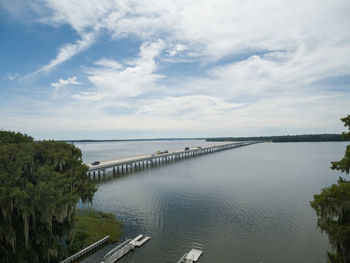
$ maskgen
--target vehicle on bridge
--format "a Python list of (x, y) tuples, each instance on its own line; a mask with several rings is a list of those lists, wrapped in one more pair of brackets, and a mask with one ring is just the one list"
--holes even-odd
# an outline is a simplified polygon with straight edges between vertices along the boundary
[(189, 147), (185, 147), (185, 149), (186, 151), (190, 149)]
[(90, 164), (92, 165), (99, 165), (100, 163), (100, 161), (95, 161)]
[(157, 151), (156, 154), (158, 155), (168, 153), (168, 150), (164, 150), (166, 151)]

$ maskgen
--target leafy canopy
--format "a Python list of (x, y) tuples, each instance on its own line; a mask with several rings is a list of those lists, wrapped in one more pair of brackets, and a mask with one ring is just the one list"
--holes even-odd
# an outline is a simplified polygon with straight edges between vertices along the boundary
[(80, 150), (74, 146), (64, 142), (50, 141), (34, 141), (32, 137), (18, 133), (1, 131), (0, 136), (0, 250), (2, 257), (2, 262), (54, 262), (63, 258), (66, 253), (66, 247), (72, 240), (74, 235), (73, 226), (73, 218), (77, 202), (88, 202), (92, 200), (93, 195), (96, 190), (86, 174), (88, 167), (82, 163)]
[[(314, 195), (314, 199), (311, 203), (311, 205), (315, 210), (318, 217), (318, 226), (320, 229), (328, 234), (331, 246), (335, 249), (335, 253), (328, 253), (328, 262), (345, 263), (350, 262), (350, 181), (340, 177), (337, 184), (333, 184), (332, 186), (322, 189), (321, 193)], [(331, 169), (338, 170), (347, 174), (349, 174), (350, 162), (350, 145), (347, 145), (344, 157), (339, 161), (332, 162)], [(348, 128), (349, 132), (342, 134), (345, 141), (350, 138), (350, 114), (346, 117), (341, 119), (344, 123), (344, 126)]]

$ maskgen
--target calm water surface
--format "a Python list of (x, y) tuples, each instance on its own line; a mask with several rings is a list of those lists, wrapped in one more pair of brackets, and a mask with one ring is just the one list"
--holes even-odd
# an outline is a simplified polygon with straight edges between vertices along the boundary
[[(195, 244), (200, 244), (204, 250), (200, 263), (213, 262), (326, 262), (325, 254), (328, 248), (327, 236), (317, 231), (315, 214), (308, 203), (320, 189), (336, 181), (340, 173), (330, 170), (330, 161), (339, 160), (344, 154), (346, 143), (340, 142), (325, 142), (323, 143), (263, 143), (215, 153), (189, 159), (147, 170), (141, 171), (100, 183), (93, 202), (94, 208), (116, 214), (119, 219), (124, 222), (124, 238), (133, 237), (140, 233), (148, 234), (153, 238), (144, 246), (125, 258), (121, 262), (154, 263), (175, 262)], [(77, 144), (83, 151), (84, 161), (102, 160), (164, 150), (181, 149), (186, 146), (195, 146), (207, 144), (202, 141), (158, 141), (154, 142), (125, 142)]]

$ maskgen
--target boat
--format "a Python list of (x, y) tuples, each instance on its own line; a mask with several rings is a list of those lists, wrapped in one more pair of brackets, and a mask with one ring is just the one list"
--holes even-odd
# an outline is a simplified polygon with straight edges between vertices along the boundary
[(177, 263), (190, 263), (197, 262), (202, 254), (203, 252), (202, 250), (198, 249), (191, 249), (189, 252), (185, 253)]

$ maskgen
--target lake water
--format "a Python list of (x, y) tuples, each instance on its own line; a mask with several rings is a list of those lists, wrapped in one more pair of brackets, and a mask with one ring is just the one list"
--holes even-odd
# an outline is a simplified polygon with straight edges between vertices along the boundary
[[(330, 162), (341, 159), (344, 154), (346, 142), (323, 142), (321, 143), (262, 143), (214, 153), (180, 161), (166, 165), (133, 173), (100, 183), (93, 202), (93, 208), (113, 213), (124, 223), (122, 239), (134, 237), (140, 233), (149, 235), (153, 238), (145, 245), (121, 260), (121, 262), (154, 263), (175, 262), (194, 245), (199, 244), (203, 247), (204, 253), (200, 260), (201, 263), (232, 262), (244, 263), (253, 262), (326, 262), (325, 254), (329, 247), (327, 237), (317, 229), (315, 212), (310, 207), (309, 202), (320, 189), (335, 182), (341, 173), (330, 170)], [(203, 141), (143, 141), (136, 142), (79, 143), (75, 145), (82, 149), (84, 161), (102, 160), (153, 152), (160, 150), (170, 150), (208, 144)]]

